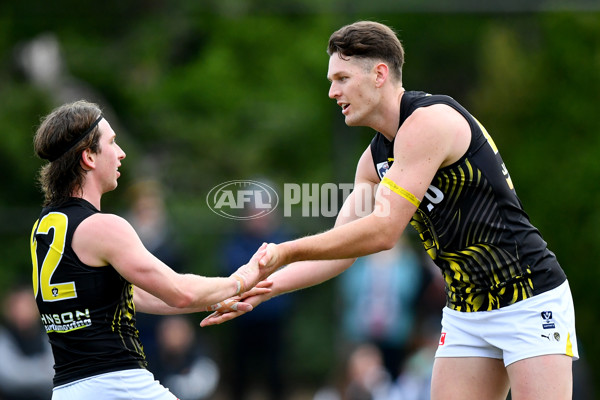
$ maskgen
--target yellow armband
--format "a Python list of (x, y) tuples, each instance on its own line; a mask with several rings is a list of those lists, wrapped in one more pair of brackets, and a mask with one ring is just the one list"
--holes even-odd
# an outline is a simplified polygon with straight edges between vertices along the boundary
[(405, 189), (399, 186), (392, 180), (386, 177), (384, 177), (381, 182), (381, 184), (407, 200), (418, 208), (420, 204), (420, 200), (415, 196), (411, 193)]

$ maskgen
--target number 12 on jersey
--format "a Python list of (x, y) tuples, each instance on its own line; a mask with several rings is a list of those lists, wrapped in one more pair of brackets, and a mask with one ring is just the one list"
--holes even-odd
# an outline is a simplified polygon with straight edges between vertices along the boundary
[[(74, 282), (53, 283), (52, 278), (60, 264), (64, 252), (66, 239), (68, 220), (67, 215), (60, 213), (49, 213), (40, 220), (36, 221), (32, 230), (30, 246), (33, 267), (32, 276), (34, 294), (37, 299), (38, 292), (41, 292), (43, 301), (50, 302), (76, 298), (77, 296)], [(53, 230), (53, 237), (46, 253), (38, 255), (38, 243), (36, 237), (38, 235), (49, 235)]]

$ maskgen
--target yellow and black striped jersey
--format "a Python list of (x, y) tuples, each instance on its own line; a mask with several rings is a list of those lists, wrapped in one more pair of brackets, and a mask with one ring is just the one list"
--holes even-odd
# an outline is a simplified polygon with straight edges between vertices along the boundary
[(44, 208), (32, 231), (30, 242), (33, 267), (33, 288), (38, 308), (52, 347), (55, 363), (54, 386), (60, 385), (98, 374), (120, 370), (146, 367), (146, 360), (135, 324), (135, 310), (133, 302), (133, 286), (128, 282), (111, 266), (91, 267), (82, 263), (71, 248), (73, 234), (81, 222), (99, 211), (84, 199), (72, 198), (62, 206), (54, 208)]
[[(566, 277), (555, 256), (548, 248), (539, 231), (532, 225), (517, 196), (507, 169), (492, 139), (483, 126), (467, 111), (451, 97), (411, 91), (404, 93), (401, 103), (400, 116), (400, 125), (418, 108), (438, 104), (445, 104), (455, 109), (468, 121), (472, 134), (470, 146), (462, 158), (453, 164), (438, 170), (411, 221), (411, 225), (416, 229), (427, 252), (442, 272), (446, 285), (447, 306), (458, 311), (482, 311), (500, 308), (554, 288), (564, 282)], [(371, 143), (371, 153), (380, 180), (394, 161), (393, 142), (388, 141), (381, 133), (377, 133)]]

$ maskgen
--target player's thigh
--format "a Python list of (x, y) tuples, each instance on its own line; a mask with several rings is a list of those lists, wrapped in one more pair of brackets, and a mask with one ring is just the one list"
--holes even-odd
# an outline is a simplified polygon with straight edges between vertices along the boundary
[(482, 357), (437, 357), (434, 362), (431, 386), (431, 400), (505, 400), (509, 390), (509, 383), (506, 369), (501, 359)]
[(547, 400), (568, 400), (572, 398), (573, 387), (572, 376), (572, 358), (565, 355), (556, 354), (552, 355), (546, 355), (528, 358), (510, 364), (507, 368), (511, 385), (511, 392), (512, 400), (542, 399)]

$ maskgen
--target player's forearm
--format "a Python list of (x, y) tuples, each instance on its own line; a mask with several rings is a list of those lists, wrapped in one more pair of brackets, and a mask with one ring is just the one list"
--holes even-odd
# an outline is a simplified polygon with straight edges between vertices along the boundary
[(159, 298), (149, 293), (138, 287), (134, 287), (134, 303), (137, 312), (160, 315), (181, 314), (183, 309), (168, 305), (168, 304)]
[(204, 310), (209, 306), (234, 296), (238, 293), (238, 289), (244, 289), (239, 286), (239, 281), (232, 277), (206, 277), (195, 275), (183, 275), (184, 281), (183, 288), (185, 295), (181, 302), (175, 306), (179, 308), (199, 310)]
[(296, 262), (285, 267), (277, 271), (269, 278), (273, 283), (271, 297), (313, 286), (317, 285), (337, 276), (351, 266), (356, 259), (350, 259), (312, 261)]
[(158, 290), (156, 294), (136, 288), (139, 293), (134, 295), (134, 301), (138, 311), (147, 313), (163, 315), (189, 313), (204, 311), (209, 306), (231, 297), (238, 293), (238, 281), (232, 277), (216, 277), (212, 278), (189, 274), (177, 275), (172, 284), (165, 284), (162, 290)]
[(331, 260), (351, 258), (356, 258), (391, 248), (398, 239), (398, 235), (388, 229), (391, 224), (382, 217), (371, 215), (365, 217), (334, 228), (328, 231), (315, 235), (305, 237), (280, 244), (278, 251), (282, 258), (281, 263), (286, 264), (308, 260)]

